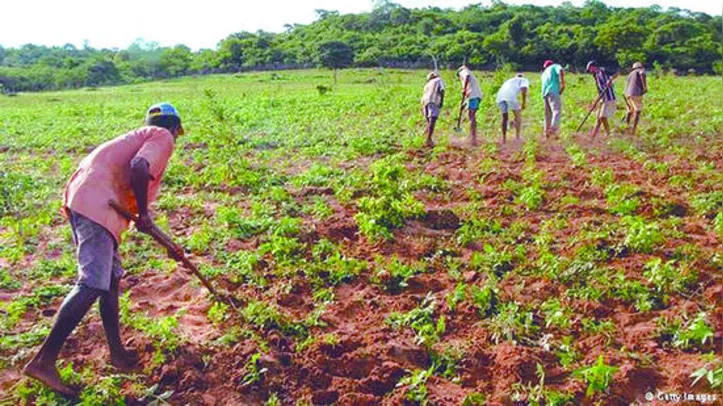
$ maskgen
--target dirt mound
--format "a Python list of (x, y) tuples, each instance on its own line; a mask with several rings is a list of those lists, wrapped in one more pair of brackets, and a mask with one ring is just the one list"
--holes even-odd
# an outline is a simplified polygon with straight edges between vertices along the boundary
[(501, 343), (493, 350), (492, 367), (492, 374), (494, 389), (497, 398), (501, 400), (503, 395), (514, 383), (521, 382), (525, 384), (534, 382), (540, 379), (536, 376), (536, 365), (542, 361), (535, 349), (520, 346), (507, 343)]
[(654, 393), (659, 386), (663, 378), (661, 374), (655, 369), (651, 367), (641, 368), (630, 362), (624, 362), (619, 368), (614, 385), (611, 390), (613, 395), (618, 397), (619, 401), (628, 404), (635, 402), (646, 402), (645, 394), (652, 391)]
[(316, 225), (316, 230), (319, 236), (338, 242), (343, 241), (357, 241), (359, 237), (358, 234), (358, 227), (353, 217), (345, 213), (339, 213), (334, 215), (323, 223)]
[[(413, 154), (415, 169), (447, 182), (448, 194), (420, 192), (417, 198), (425, 204), (426, 214), (393, 230), (393, 240), (372, 241), (358, 233), (353, 203), (339, 203), (329, 187), (305, 187), (291, 193), (299, 205), (321, 198), (331, 210), (318, 219), (290, 204), (286, 209), (302, 217), (303, 229), (291, 237), (259, 235), (247, 239), (229, 238), (218, 249), (226, 253), (202, 252), (195, 257), (214, 273), (214, 283), (245, 299), (210, 322), (213, 305), (202, 288), (180, 271), (146, 271), (126, 278), (134, 311), (151, 319), (176, 315), (179, 349), (165, 354), (167, 361), (146, 371), (149, 381), (174, 392), (171, 404), (264, 404), (272, 395), (282, 404), (392, 405), (415, 404), (408, 395), (413, 387), (425, 393), (430, 404), (461, 404), (467, 395), (481, 392), (492, 405), (514, 404), (513, 397), (540, 384), (539, 367), (544, 371), (544, 387), (574, 397), (579, 403), (626, 404), (643, 401), (640, 397), (653, 388), (692, 391), (690, 373), (706, 365), (704, 354), (720, 346), (680, 349), (660, 338), (662, 316), (678, 321), (709, 308), (709, 323), (719, 344), (723, 320), (719, 262), (712, 263), (722, 248), (707, 218), (695, 214), (687, 194), (662, 175), (599, 140), (540, 141), (534, 154), (520, 141), (511, 141), (491, 154), (480, 148), (449, 148), (430, 160), (428, 151)], [(641, 253), (625, 245), (630, 233), (621, 216), (610, 211), (609, 193), (599, 184), (609, 168), (615, 181), (642, 189), (633, 196), (643, 202), (633, 215), (673, 236)], [(62, 355), (76, 361), (75, 367), (103, 371), (107, 362), (100, 320), (92, 317), (69, 342)], [(641, 311), (647, 297), (659, 293), (647, 264), (656, 257), (673, 265), (658, 278), (675, 278), (682, 263), (701, 274), (693, 289), (670, 292), (649, 311)], [(586, 399), (587, 384), (573, 372), (593, 365), (600, 354), (618, 370), (607, 390)], [(179, 208), (168, 218), (171, 229), (189, 239), (194, 216), (214, 214), (212, 205)], [(154, 342), (144, 334), (126, 326), (124, 334), (141, 353), (144, 366), (153, 365)], [(322, 239), (332, 240), (340, 253), (336, 262), (312, 262), (312, 251)], [(259, 261), (226, 270), (227, 253), (259, 253)], [(0, 375), (0, 390), (5, 390), (20, 379), (17, 366)], [(586, 165), (573, 166), (568, 148), (575, 146), (584, 151)], [(691, 173), (699, 167), (683, 159), (670, 169), (675, 174)], [(38, 309), (41, 316), (50, 317), (60, 298)], [(34, 320), (27, 314), (15, 329), (26, 332)], [(428, 294), (436, 303), (432, 310), (420, 308)], [(264, 304), (254, 313), (247, 310), (248, 299)], [(412, 385), (399, 385), (403, 377), (420, 379)], [(301, 260), (288, 262), (288, 252), (296, 250)], [(360, 272), (350, 259), (367, 262)], [(653, 227), (640, 233), (645, 239), (657, 230)], [(533, 155), (535, 174), (525, 166)], [(495, 308), (485, 310), (491, 294)], [(404, 281), (392, 290), (392, 281)], [(7, 299), (15, 293), (0, 292)]]
[(434, 209), (432, 210), (428, 210), (422, 220), (425, 226), (437, 230), (455, 230), (459, 228), (461, 224), (459, 217), (451, 210), (447, 209)]

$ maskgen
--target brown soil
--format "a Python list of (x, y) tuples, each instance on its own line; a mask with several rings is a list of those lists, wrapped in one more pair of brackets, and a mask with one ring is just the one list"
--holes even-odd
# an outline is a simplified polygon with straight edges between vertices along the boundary
[[(134, 311), (145, 312), (151, 317), (172, 315), (181, 310), (178, 333), (185, 339), (177, 352), (168, 356), (168, 362), (147, 372), (149, 382), (160, 383), (163, 390), (173, 390), (172, 404), (262, 404), (273, 392), (284, 405), (302, 399), (315, 404), (361, 405), (410, 404), (398, 382), (411, 371), (429, 368), (433, 363), (428, 349), (415, 343), (415, 333), (409, 328), (394, 330), (384, 321), (391, 313), (413, 310), (430, 291), (439, 300), (436, 315), (444, 314), (447, 319), (442, 341), (431, 348), (441, 352), (451, 347), (462, 348), (465, 355), (458, 365), (458, 381), (432, 375), (426, 383), (431, 404), (460, 404), (469, 393), (486, 393), (490, 405), (516, 404), (510, 399), (517, 387), (538, 384), (537, 364), (545, 368), (545, 388), (574, 394), (582, 403), (625, 404), (640, 401), (647, 390), (701, 392), (705, 383), (692, 388), (690, 374), (705, 364), (699, 352), (676, 349), (658, 339), (656, 319), (661, 315), (712, 309), (710, 319), (716, 330), (716, 344), (708, 348), (720, 354), (723, 322), (721, 275), (712, 263), (699, 263), (700, 282), (698, 291), (673, 296), (669, 307), (640, 314), (633, 305), (610, 299), (575, 302), (572, 328), (568, 331), (544, 328), (558, 339), (567, 333), (573, 336), (572, 345), (582, 359), (574, 367), (591, 365), (601, 354), (619, 369), (608, 392), (585, 398), (586, 385), (561, 365), (556, 351), (536, 342), (494, 342), (476, 308), (465, 301), (452, 313), (443, 300), (459, 282), (433, 266), (431, 272), (415, 276), (400, 293), (390, 293), (371, 283), (376, 255), (395, 255), (406, 263), (434, 257), (435, 252), (455, 245), (455, 232), (462, 222), (458, 211), (470, 202), (469, 188), (481, 195), (480, 217), (496, 217), (505, 228), (524, 221), (530, 228), (517, 242), (528, 246), (544, 222), (561, 215), (569, 221), (567, 227), (553, 232), (555, 254), (572, 258), (580, 245), (571, 239), (586, 227), (619, 221), (606, 210), (604, 192), (590, 182), (591, 169), (614, 169), (616, 182), (630, 182), (641, 188), (642, 213), (646, 218), (654, 215), (647, 205), (652, 197), (674, 197), (672, 215), (680, 218), (683, 235), (668, 240), (654, 255), (662, 256), (689, 243), (705, 253), (723, 252), (723, 246), (705, 219), (693, 215), (685, 203), (693, 192), (668, 184), (669, 176), (695, 168), (695, 156), (676, 159), (669, 173), (652, 172), (625, 155), (611, 150), (601, 138), (592, 141), (582, 138), (575, 140), (588, 155), (589, 166), (576, 169), (559, 141), (541, 141), (535, 167), (544, 174), (545, 199), (540, 209), (531, 211), (515, 205), (512, 213), (500, 212), (514, 197), (502, 186), (507, 179), (523, 182), (523, 143), (513, 139), (493, 156), (458, 142), (431, 160), (424, 150), (413, 152), (414, 168), (445, 179), (450, 184), (449, 199), (441, 202), (434, 194), (423, 194), (428, 214), (396, 231), (393, 241), (373, 243), (359, 235), (352, 206), (339, 205), (328, 188), (307, 187), (294, 194), (300, 200), (314, 195), (328, 198), (335, 214), (322, 221), (304, 218), (313, 231), (303, 238), (308, 244), (326, 238), (340, 244), (345, 255), (368, 260), (371, 268), (351, 282), (333, 288), (336, 300), (327, 307), (322, 317), (327, 327), (312, 327), (311, 334), (319, 338), (302, 351), (295, 351), (296, 340), (275, 329), (258, 329), (236, 315), (216, 327), (205, 316), (211, 304), (194, 279), (178, 271), (169, 274), (152, 271), (125, 279), (123, 288), (130, 291)], [(302, 320), (313, 308), (312, 288), (301, 276), (290, 278), (293, 290), (282, 290), (289, 282), (268, 273), (270, 287), (260, 289), (219, 280), (215, 282), (240, 297), (261, 299), (270, 297), (283, 313)], [(103, 373), (110, 372), (100, 319), (92, 314), (69, 340), (60, 357), (73, 361), (77, 371), (87, 366)], [(500, 299), (536, 308), (550, 297), (562, 298), (569, 287), (542, 277), (526, 277), (514, 271), (500, 282)], [(642, 281), (643, 266), (652, 256), (641, 254), (619, 255), (606, 264)], [(129, 344), (141, 351), (143, 365), (151, 365), (152, 345), (141, 332), (124, 328)], [(583, 333), (579, 320), (592, 316), (613, 322), (613, 332)], [(245, 385), (246, 362), (257, 352), (263, 353), (257, 365), (266, 370), (260, 381)], [(227, 346), (209, 345), (235, 324), (252, 333)], [(20, 362), (0, 372), (0, 391), (7, 391), (20, 380)], [(172, 230), (179, 233), (195, 214), (181, 208), (169, 215)], [(254, 250), (259, 242), (251, 239), (229, 241), (226, 250)], [(481, 245), (473, 244), (456, 253), (465, 263)], [(496, 166), (481, 178), (480, 164), (485, 158), (492, 158)], [(462, 277), (470, 284), (481, 283), (485, 278), (473, 272)], [(40, 311), (48, 318), (59, 303), (59, 298)], [(576, 196), (577, 202), (563, 207), (559, 201), (565, 196)], [(15, 330), (26, 331), (36, 320), (23, 320)], [(708, 157), (723, 171), (723, 157)], [(259, 346), (259, 339), (268, 343), (268, 351)], [(199, 254), (196, 261), (213, 262)], [(9, 296), (0, 290), (2, 301)]]

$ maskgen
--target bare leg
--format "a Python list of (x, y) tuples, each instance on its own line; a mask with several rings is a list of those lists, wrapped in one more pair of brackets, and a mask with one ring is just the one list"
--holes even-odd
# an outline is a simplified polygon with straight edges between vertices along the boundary
[(506, 144), (506, 138), (507, 130), (509, 115), (506, 111), (505, 113), (502, 113), (502, 142)]
[(138, 357), (135, 352), (126, 350), (123, 345), (120, 336), (119, 313), (119, 304), (118, 300), (119, 294), (119, 279), (113, 278), (111, 281), (110, 291), (100, 297), (99, 304), (100, 313), (102, 320), (109, 348), (111, 363), (118, 368), (124, 370), (130, 369), (138, 362)]
[(632, 130), (632, 135), (634, 136), (636, 132), (641, 113), (640, 111), (636, 111), (634, 114), (634, 122)]
[(630, 123), (633, 113), (628, 109), (624, 120), (626, 124), (625, 134), (627, 135), (631, 133)]
[(514, 115), (514, 123), (516, 135), (516, 138), (520, 139), (521, 133), (521, 112), (519, 111), (513, 111)]
[(610, 132), (609, 123), (607, 118), (600, 118), (600, 122), (603, 124), (605, 131), (607, 137), (610, 137)]
[(625, 116), (623, 120), (624, 121), (626, 125), (625, 134), (629, 134), (629, 130), (630, 122), (633, 110), (631, 104), (630, 100), (626, 97), (624, 95), (624, 97), (626, 112)]
[(476, 114), (476, 110), (470, 109), (469, 108), (470, 130), (470, 142), (473, 146), (477, 145), (477, 129)]
[(24, 373), (28, 376), (36, 379), (45, 384), (55, 391), (68, 396), (74, 396), (76, 392), (62, 382), (55, 366), (59, 352), (67, 338), (79, 323), (95, 301), (104, 292), (100, 290), (80, 285), (76, 285), (64, 300), (60, 307), (57, 317), (51, 330), (35, 357), (25, 366)]
[(596, 137), (599, 131), (601, 124), (601, 119), (597, 119), (596, 124), (591, 135), (592, 138)]
[(429, 130), (429, 137), (428, 139), (431, 146), (434, 146), (433, 137), (433, 136), (435, 129), (437, 118), (438, 117), (433, 117), (430, 119)]

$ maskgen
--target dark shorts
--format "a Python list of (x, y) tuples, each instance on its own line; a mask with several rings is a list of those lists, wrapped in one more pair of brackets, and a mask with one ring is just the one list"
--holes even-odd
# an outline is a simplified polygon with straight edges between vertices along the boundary
[(73, 241), (76, 247), (76, 253), (78, 264), (78, 275), (77, 284), (109, 292), (111, 279), (120, 279), (124, 274), (117, 251), (116, 241), (109, 231), (97, 223), (68, 209)]
[(468, 110), (478, 110), (479, 106), (480, 106), (481, 100), (480, 98), (472, 98), (468, 99), (468, 107), (467, 105)]

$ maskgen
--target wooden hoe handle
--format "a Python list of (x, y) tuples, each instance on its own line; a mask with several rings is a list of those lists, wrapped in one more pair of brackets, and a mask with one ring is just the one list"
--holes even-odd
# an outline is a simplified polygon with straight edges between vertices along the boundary
[[(183, 248), (177, 244), (166, 234), (154, 224), (153, 228), (149, 231), (149, 235), (167, 250), (176, 254), (178, 258), (172, 258), (179, 262), (201, 281), (201, 282), (214, 297), (219, 297), (216, 291), (207, 279), (203, 276), (195, 265), (185, 256)], [(137, 222), (138, 217), (129, 212), (114, 200), (109, 200), (108, 204), (119, 214), (127, 220)]]

